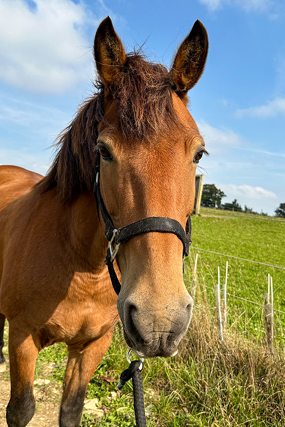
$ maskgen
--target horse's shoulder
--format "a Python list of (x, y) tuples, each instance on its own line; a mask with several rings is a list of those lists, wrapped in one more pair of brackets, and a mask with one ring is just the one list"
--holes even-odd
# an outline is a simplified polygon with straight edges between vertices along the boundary
[(26, 193), (38, 182), (43, 178), (42, 175), (17, 166), (1, 165), (0, 168), (0, 210), (4, 208), (9, 204), (20, 197)]
[(15, 181), (26, 180), (32, 183), (32, 185), (33, 185), (43, 178), (43, 176), (35, 172), (31, 171), (28, 170), (18, 166), (8, 165), (0, 165), (0, 185), (11, 183)]

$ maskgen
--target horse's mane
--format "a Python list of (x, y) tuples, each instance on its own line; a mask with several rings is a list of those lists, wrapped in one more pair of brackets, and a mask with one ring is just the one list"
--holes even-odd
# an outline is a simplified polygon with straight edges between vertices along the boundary
[[(177, 122), (177, 117), (174, 110), (171, 93), (175, 88), (167, 69), (161, 65), (148, 62), (138, 53), (128, 54), (123, 72), (120, 73), (109, 90), (117, 104), (117, 112), (123, 137), (129, 141), (148, 140), (160, 130), (167, 129), (173, 124)], [(95, 147), (98, 135), (97, 126), (104, 116), (104, 86), (99, 79), (95, 84), (97, 91), (94, 95), (81, 105), (74, 119), (70, 124), (59, 136), (56, 141), (57, 153), (52, 165), (47, 174), (35, 187), (35, 191), (43, 193), (55, 187), (63, 202), (70, 202), (77, 198), (81, 192), (92, 188), (95, 177), (96, 152)]]

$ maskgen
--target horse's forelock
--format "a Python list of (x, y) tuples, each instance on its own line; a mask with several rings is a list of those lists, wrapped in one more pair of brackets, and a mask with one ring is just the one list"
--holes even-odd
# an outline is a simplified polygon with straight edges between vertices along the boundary
[(173, 105), (171, 91), (173, 85), (171, 81), (170, 76), (166, 68), (159, 64), (153, 64), (147, 61), (140, 55), (136, 53), (127, 56), (124, 72), (119, 74), (112, 87), (112, 93), (117, 102), (117, 110), (122, 132), (126, 139), (147, 139), (159, 131), (170, 127), (176, 120), (176, 116)]
[[(121, 131), (124, 137), (124, 141), (149, 140), (157, 133), (169, 130), (169, 128), (178, 123), (178, 119), (174, 109), (171, 92), (173, 84), (166, 68), (159, 64), (153, 64), (145, 60), (140, 54), (128, 54), (124, 70), (109, 89), (110, 93), (116, 101), (117, 110)], [(56, 143), (58, 151), (54, 161), (47, 175), (35, 188), (42, 193), (56, 187), (63, 202), (70, 202), (77, 198), (81, 192), (92, 188), (95, 177), (95, 171), (96, 153), (94, 148), (96, 144), (98, 134), (97, 127), (104, 115), (104, 85), (98, 80), (95, 84), (97, 92), (80, 107), (76, 116), (69, 126), (59, 136)]]

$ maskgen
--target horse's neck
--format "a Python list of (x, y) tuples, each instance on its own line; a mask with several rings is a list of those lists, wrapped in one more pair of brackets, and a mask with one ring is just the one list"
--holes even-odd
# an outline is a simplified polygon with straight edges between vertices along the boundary
[(65, 226), (68, 226), (69, 246), (68, 250), (72, 256), (72, 251), (75, 258), (91, 271), (98, 272), (106, 268), (104, 261), (107, 249), (107, 241), (104, 232), (104, 224), (100, 223), (97, 212), (96, 203), (93, 194), (85, 191), (75, 202), (65, 208)]

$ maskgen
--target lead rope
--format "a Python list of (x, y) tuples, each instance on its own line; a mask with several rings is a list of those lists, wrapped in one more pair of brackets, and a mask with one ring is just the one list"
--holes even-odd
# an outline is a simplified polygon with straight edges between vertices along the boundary
[(136, 427), (147, 427), (144, 405), (143, 382), (141, 372), (143, 368), (144, 363), (144, 359), (138, 360), (130, 361), (130, 356), (131, 350), (128, 351), (127, 359), (130, 364), (128, 368), (122, 372), (120, 377), (120, 381), (117, 387), (120, 391), (122, 389), (126, 382), (132, 379), (134, 399), (134, 407), (136, 423)]

